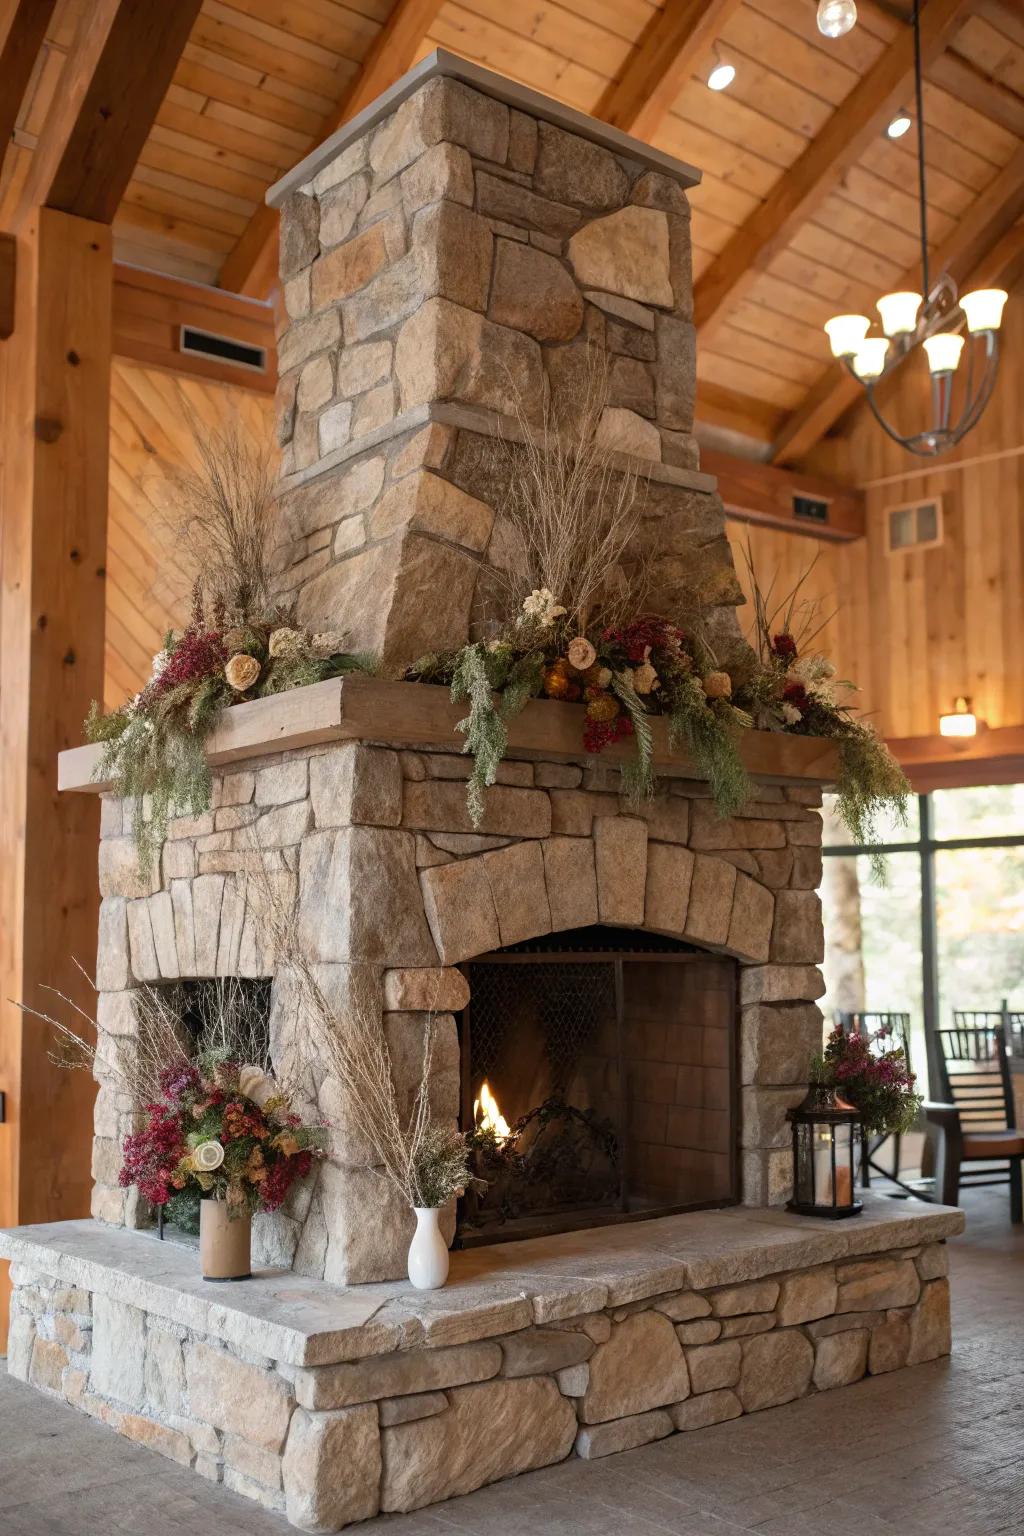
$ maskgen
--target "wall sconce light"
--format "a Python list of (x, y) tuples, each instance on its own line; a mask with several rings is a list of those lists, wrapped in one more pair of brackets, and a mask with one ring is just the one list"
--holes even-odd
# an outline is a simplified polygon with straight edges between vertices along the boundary
[(953, 712), (940, 715), (939, 724), (940, 733), (943, 737), (960, 738), (971, 738), (977, 734), (978, 721), (971, 708), (971, 700), (965, 696), (957, 696), (954, 701)]

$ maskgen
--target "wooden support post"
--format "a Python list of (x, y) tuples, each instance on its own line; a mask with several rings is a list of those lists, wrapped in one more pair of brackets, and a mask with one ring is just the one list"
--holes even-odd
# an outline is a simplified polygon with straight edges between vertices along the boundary
[[(0, 1222), (2, 1226), (83, 1216), (89, 1212), (91, 1121), (95, 1086), (88, 1073), (63, 1071), (50, 1063), (48, 1029), (19, 1012), (11, 998), (43, 1008), (54, 1001), (39, 988), (53, 984), (92, 1012), (92, 994), (73, 963), (76, 958), (92, 975), (96, 955), (98, 806), (89, 798), (57, 795), (57, 753), (80, 739), (82, 718), (103, 687), (112, 270), (110, 227), (50, 209), (39, 209), (19, 232), (14, 334), (0, 345), (0, 482), (3, 511), (0, 604), (0, 976), (0, 1088), (6, 1092), (6, 1123), (0, 1126)], [(0, 1337), (6, 1337), (7, 1287), (0, 1284)]]

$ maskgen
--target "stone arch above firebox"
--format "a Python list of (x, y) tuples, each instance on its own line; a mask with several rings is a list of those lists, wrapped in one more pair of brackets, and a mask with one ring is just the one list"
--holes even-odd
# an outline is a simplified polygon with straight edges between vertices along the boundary
[(727, 859), (650, 839), (647, 823), (637, 816), (595, 816), (590, 837), (555, 836), (526, 840), (422, 871), (420, 877), (428, 923), (442, 963), (451, 966), (485, 952), (549, 933), (601, 923), (645, 929), (689, 941), (749, 963), (763, 963), (769, 959), (775, 914), (775, 893)]

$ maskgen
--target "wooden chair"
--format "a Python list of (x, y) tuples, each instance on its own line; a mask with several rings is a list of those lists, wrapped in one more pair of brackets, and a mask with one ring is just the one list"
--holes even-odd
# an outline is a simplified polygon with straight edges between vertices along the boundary
[(945, 1102), (925, 1104), (926, 1121), (939, 1132), (935, 1187), (943, 1204), (957, 1205), (961, 1187), (983, 1187), (1010, 1183), (1011, 1221), (1019, 1224), (1024, 1218), (1022, 1195), (1022, 1161), (1024, 1157), (1024, 1132), (1018, 1131), (1006, 1041), (1001, 1021), (995, 1025), (972, 1027), (957, 1025), (953, 1029), (935, 1031), (940, 1050), (939, 1070)]
[(953, 1010), (954, 1025), (958, 1028), (1001, 1028), (1011, 1057), (1024, 1057), (1024, 1011), (1010, 1010), (1005, 1000), (999, 1010)]
[[(834, 1017), (846, 1035), (858, 1033), (868, 1036), (877, 1034), (881, 1030), (887, 1030), (886, 1039), (877, 1043), (877, 1051), (902, 1047), (909, 1069), (910, 1065), (910, 1014), (905, 1012), (854, 1012), (838, 1011)], [(909, 1189), (900, 1178), (900, 1169), (902, 1137), (881, 1135), (871, 1137), (865, 1132), (862, 1136), (861, 1177), (864, 1186), (869, 1188), (872, 1170), (921, 1199), (920, 1193)], [(893, 1144), (893, 1163), (891, 1171), (880, 1164), (877, 1157), (885, 1143), (891, 1140)]]

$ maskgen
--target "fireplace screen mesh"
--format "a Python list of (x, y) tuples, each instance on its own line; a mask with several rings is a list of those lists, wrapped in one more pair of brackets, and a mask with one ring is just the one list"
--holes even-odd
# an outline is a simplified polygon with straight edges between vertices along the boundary
[(470, 1190), (462, 1204), (459, 1235), (464, 1244), (486, 1242), (730, 1202), (736, 1197), (735, 1114), (735, 966), (731, 960), (643, 935), (604, 929), (550, 939), (547, 953), (537, 944), (480, 958), (467, 967), (472, 999), (462, 1018), (463, 1125), (473, 1133), (475, 1171), (486, 1187)]

